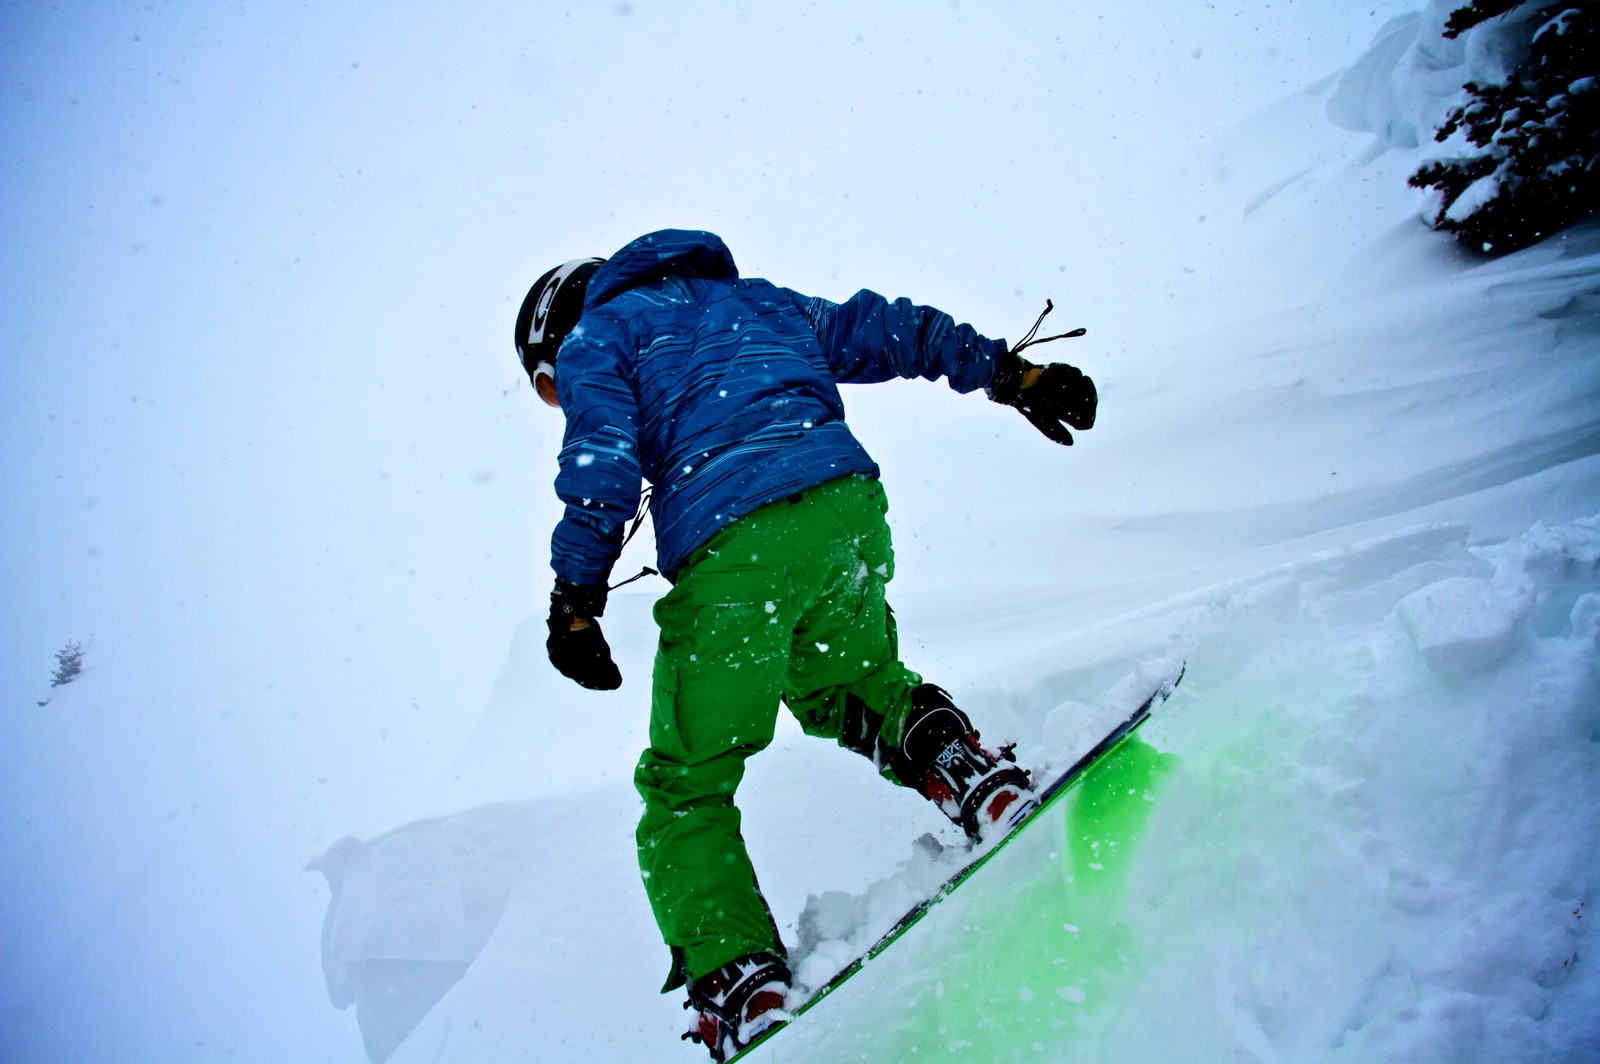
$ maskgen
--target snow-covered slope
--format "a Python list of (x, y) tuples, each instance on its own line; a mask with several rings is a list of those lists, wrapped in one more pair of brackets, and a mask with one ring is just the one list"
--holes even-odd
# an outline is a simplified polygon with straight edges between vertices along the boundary
[[(544, 662), (541, 598), (556, 425), (522, 388), (505, 339), (523, 284), (551, 263), (672, 223), (718, 229), (748, 272), (837, 298), (864, 284), (945, 306), (994, 335), (1016, 335), (1049, 297), (1089, 337), (1042, 350), (1085, 366), (1102, 388), (1102, 422), (1069, 451), (1046, 443), (1014, 413), (918, 381), (850, 390), (850, 421), (884, 467), (900, 566), (892, 591), (908, 660), (1034, 760), (1078, 750), (1125, 704), (1136, 674), (1183, 654), (1191, 671), (1147, 737), (1161, 753), (1144, 829), (1105, 876), (1087, 876), (1075, 835), (1029, 837), (771, 1047), (770, 1060), (1585, 1061), (1600, 1057), (1592, 903), (1600, 870), (1600, 239), (1594, 223), (1503, 260), (1475, 260), (1417, 224), (1422, 198), (1404, 185), (1451, 93), (1487, 56), (1437, 39), (1449, 2), (1287, 5), (773, 5), (712, 13), (650, 4), (404, 8), (11, 11), (5, 17), (4, 499), (7, 510), (0, 794), (0, 1055), (9, 1061), (694, 1061), (634, 866), (632, 765), (642, 744), (657, 582), (619, 591), (605, 621), (627, 683), (602, 696), (561, 681)], [(803, 977), (813, 980), (929, 876), (928, 832), (954, 839), (926, 802), (886, 786), (863, 761), (784, 726), (739, 792), (753, 856)], [(88, 639), (87, 671), (43, 705), (51, 653), (67, 638)]]
[[(1085, 748), (1120, 703), (1102, 698), (1120, 676), (1152, 656), (1182, 651), (1192, 664), (1181, 693), (1149, 732), (1160, 749), (1177, 757), (1120, 894), (1108, 903), (1075, 897), (1055, 837), (1029, 839), (766, 1052), (775, 1061), (919, 1059), (1579, 1061), (1600, 1049), (1600, 976), (1585, 962), (1600, 835), (1600, 521), (1564, 521), (1562, 511), (1593, 502), (1600, 462), (1590, 456), (1449, 498), (1417, 490), (1418, 509), (1347, 532), (1351, 540), (1086, 625), (1070, 595), (1001, 604), (999, 618), (974, 620), (948, 592), (912, 598), (902, 614), (919, 652), (991, 731), (1021, 737), (1030, 754)], [(417, 885), (450, 865), (417, 856), (418, 839), (444, 831), (524, 839), (520, 873), (489, 945), (393, 1058), (400, 1061), (547, 1059), (676, 1059), (665, 1040), (681, 1014), (649, 997), (662, 968), (647, 911), (632, 882), (630, 795), (623, 780), (595, 795), (478, 810), (392, 833), (353, 852), (388, 862), (391, 893), (341, 894), (332, 919), (346, 934), (382, 913), (424, 938), (442, 910), (411, 906)], [(908, 841), (939, 826), (930, 811), (891, 792), (849, 757), (792, 733), (755, 763), (741, 795), (750, 840), (770, 898), (793, 941), (810, 893), (860, 892), (856, 908), (836, 897), (810, 905), (866, 920), (927, 883)], [(354, 960), (414, 956), (394, 939), (354, 937)], [(625, 1000), (629, 1006), (602, 1026), (575, 1029), (570, 1020)], [(498, 849), (455, 851), (467, 884)], [(1531, 525), (1507, 541), (1480, 533), (1520, 512)], [(1330, 541), (1313, 512), (1292, 532)], [(1401, 498), (1405, 487), (1366, 480), (1375, 497)], [(519, 671), (539, 649), (530, 638), (507, 667)], [(638, 670), (646, 633), (624, 628)], [(447, 891), (442, 914), (476, 913)], [(1507, 341), (1518, 330), (1480, 323)]]

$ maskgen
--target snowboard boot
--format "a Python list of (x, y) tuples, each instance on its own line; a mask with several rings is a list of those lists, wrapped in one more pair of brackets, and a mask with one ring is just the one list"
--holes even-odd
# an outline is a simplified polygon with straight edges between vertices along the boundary
[(694, 1027), (681, 1037), (706, 1046), (715, 1062), (724, 1062), (745, 1048), (756, 1038), (791, 1018), (784, 1008), (792, 976), (785, 962), (773, 953), (757, 953), (740, 957), (689, 984), (689, 998), (684, 1007), (698, 1009)]
[(977, 844), (998, 824), (1003, 830), (1015, 825), (1035, 804), (1030, 775), (1016, 764), (1011, 746), (994, 753), (981, 746), (969, 717), (953, 703), (947, 692), (933, 684), (921, 684), (911, 692), (912, 707), (904, 727), (901, 748), (893, 764), (897, 775), (933, 802)]

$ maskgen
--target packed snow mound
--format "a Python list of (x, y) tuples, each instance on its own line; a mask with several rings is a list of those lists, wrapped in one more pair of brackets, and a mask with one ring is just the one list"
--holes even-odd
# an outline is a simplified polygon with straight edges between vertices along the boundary
[(1460, 4), (1455, 0), (1432, 0), (1424, 9), (1396, 17), (1381, 31), (1369, 51), (1340, 75), (1326, 106), (1328, 118), (1342, 129), (1372, 133), (1381, 149), (1413, 149), (1429, 142), (1451, 107), (1459, 101), (1468, 80), (1493, 81), (1503, 77), (1508, 67), (1501, 53), (1497, 22), (1490, 22), (1453, 39), (1443, 36), (1451, 12)]
[(1327, 117), (1340, 128), (1373, 134), (1382, 149), (1412, 149), (1429, 144), (1451, 108), (1464, 101), (1464, 86), (1470, 82), (1488, 85), (1502, 85), (1526, 53), (1521, 25), (1534, 17), (1549, 18), (1550, 12), (1532, 10), (1538, 5), (1520, 5), (1522, 9), (1482, 22), (1452, 38), (1444, 35), (1452, 13), (1463, 6), (1461, 0), (1431, 0), (1423, 9), (1394, 18), (1382, 31), (1366, 53), (1337, 77), (1336, 86), (1327, 103)]

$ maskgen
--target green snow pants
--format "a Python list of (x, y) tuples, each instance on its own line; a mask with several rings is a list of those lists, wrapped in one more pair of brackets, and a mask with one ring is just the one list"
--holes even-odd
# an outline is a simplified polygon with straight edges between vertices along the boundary
[(654, 605), (661, 636), (654, 667), (649, 747), (638, 762), (634, 780), (646, 806), (636, 833), (641, 874), (661, 932), (674, 957), (665, 992), (747, 953), (783, 951), (781, 939), (759, 887), (743, 840), (734, 796), (748, 758), (772, 742), (780, 699), (809, 734), (828, 737), (870, 757), (877, 736), (897, 747), (911, 691), (922, 679), (899, 662), (894, 620), (884, 597), (894, 566), (883, 489), (876, 479), (849, 475), (764, 506), (722, 528), (677, 570), (675, 586)]

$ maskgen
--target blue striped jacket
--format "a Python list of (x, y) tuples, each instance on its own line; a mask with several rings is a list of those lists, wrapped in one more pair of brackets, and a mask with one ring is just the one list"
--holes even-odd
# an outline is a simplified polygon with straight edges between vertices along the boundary
[(652, 486), (651, 508), (660, 570), (671, 578), (685, 558), (725, 524), (769, 502), (850, 472), (876, 476), (879, 469), (847, 427), (837, 384), (878, 382), (897, 377), (946, 378), (962, 394), (987, 386), (1006, 347), (939, 311), (863, 290), (843, 303), (808, 297), (759, 279), (741, 278), (723, 240), (705, 231), (663, 230), (632, 241), (602, 265), (588, 283), (583, 315), (560, 349), (555, 378), (566, 425), (555, 488), (566, 508), (552, 538), (552, 567), (560, 580), (590, 586), (606, 583), (646, 479)]

